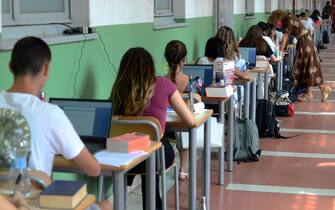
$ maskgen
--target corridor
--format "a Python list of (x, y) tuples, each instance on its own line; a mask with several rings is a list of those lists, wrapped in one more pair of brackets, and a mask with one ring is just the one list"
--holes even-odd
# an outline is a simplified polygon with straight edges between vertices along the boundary
[[(314, 98), (313, 102), (307, 103), (296, 102), (296, 112), (294, 116), (290, 118), (276, 118), (282, 121), (280, 125), (282, 136), (295, 136), (297, 137), (286, 139), (261, 139), (262, 156), (259, 162), (234, 164), (234, 172), (225, 172), (225, 187), (217, 186), (217, 161), (214, 154), (212, 159), (211, 200), (211, 209), (220, 210), (335, 210), (335, 112), (335, 94), (332, 93), (327, 103), (320, 103), (321, 95), (320, 91), (317, 87), (313, 88)], [(335, 88), (335, 37), (332, 33), (330, 42), (327, 46), (327, 50), (321, 50), (320, 55), (322, 59), (322, 68), (325, 82)], [(181, 209), (187, 209), (187, 182), (181, 182)], [(173, 209), (173, 188), (169, 195), (169, 209)], [(200, 191), (200, 181), (198, 176), (198, 196)], [(200, 164), (198, 162), (198, 169), (200, 173)]]

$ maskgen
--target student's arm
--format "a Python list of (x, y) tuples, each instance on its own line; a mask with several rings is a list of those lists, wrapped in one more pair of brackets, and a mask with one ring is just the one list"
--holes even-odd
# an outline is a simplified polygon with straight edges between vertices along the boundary
[(180, 118), (186, 123), (186, 125), (191, 127), (195, 126), (196, 122), (194, 117), (193, 115), (186, 104), (183, 100), (177, 89), (171, 96), (169, 100), (170, 105), (171, 105)]
[(71, 123), (62, 110), (58, 108), (53, 114), (53, 120), (52, 118), (50, 137), (49, 135), (50, 143), (55, 153), (63, 155), (66, 159), (70, 159), (74, 161), (77, 165), (86, 175), (93, 176), (98, 176), (101, 170), (100, 166), (96, 160), (93, 156), (87, 149), (81, 140), (73, 127)]
[(248, 71), (244, 71), (244, 72), (241, 71), (237, 68), (235, 68), (234, 75), (239, 78), (244, 79), (249, 79), (250, 76)]
[(73, 160), (76, 164), (86, 175), (91, 176), (99, 176), (101, 171), (101, 168), (99, 164), (95, 158), (93, 156), (87, 149), (85, 146), (81, 151)]
[(288, 33), (283, 33), (282, 41), (281, 44), (280, 51), (284, 52), (286, 45), (286, 44), (288, 40)]
[(1, 209), (8, 210), (16, 210), (18, 209), (14, 207), (5, 197), (1, 196), (0, 197), (0, 203)]

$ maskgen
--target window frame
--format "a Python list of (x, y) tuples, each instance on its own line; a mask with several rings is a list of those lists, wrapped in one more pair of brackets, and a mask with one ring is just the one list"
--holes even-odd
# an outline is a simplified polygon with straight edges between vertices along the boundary
[(20, 12), (20, 0), (9, 0), (11, 9), (11, 14), (1, 13), (1, 14), (3, 18), (3, 26), (11, 26), (18, 25), (16, 26), (25, 25), (36, 25), (40, 24), (57, 23), (71, 23), (71, 19), (70, 10), (71, 9), (70, 0), (63, 0), (64, 2), (64, 12), (43, 12), (31, 14), (27, 13), (24, 13)]
[(158, 5), (157, 1), (159, 0), (154, 0), (154, 17), (173, 17), (174, 15), (174, 13), (173, 0), (167, 0), (165, 1), (169, 1), (169, 5), (170, 9), (158, 9)]
[[(245, 0), (245, 17), (249, 18), (254, 17), (255, 17), (255, 0)], [(253, 6), (249, 7), (251, 2), (252, 5)], [(251, 10), (253, 11), (250, 11)]]

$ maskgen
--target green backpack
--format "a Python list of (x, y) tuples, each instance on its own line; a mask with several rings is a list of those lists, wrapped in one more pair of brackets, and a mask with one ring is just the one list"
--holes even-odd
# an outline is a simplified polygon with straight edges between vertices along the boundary
[(258, 129), (256, 123), (249, 119), (245, 119), (247, 120), (236, 120), (234, 124), (234, 133), (235, 131), (234, 140), (234, 160), (247, 162), (258, 161), (261, 153), (261, 151), (259, 148), (259, 138)]

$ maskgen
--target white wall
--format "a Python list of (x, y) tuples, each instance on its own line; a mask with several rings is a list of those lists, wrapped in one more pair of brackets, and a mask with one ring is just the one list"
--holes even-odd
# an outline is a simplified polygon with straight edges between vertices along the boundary
[(214, 15), (213, 14), (213, 0), (186, 0), (186, 18), (205, 17)]
[[(72, 14), (79, 15), (79, 18), (75, 18), (74, 25), (102, 26), (109, 25), (129, 24), (140, 23), (144, 23), (153, 22), (154, 20), (153, 16), (154, 12), (154, 0), (84, 0), (72, 0), (73, 9)], [(180, 6), (178, 6), (178, 18), (186, 18), (207, 17), (213, 15), (213, 0), (176, 0), (179, 5), (184, 5), (178, 1), (185, 1), (184, 12), (180, 12)], [(85, 4), (90, 6), (88, 8)]]
[[(272, 1), (272, 10), (276, 10), (278, 7), (278, 0), (254, 0), (255, 4), (255, 13), (264, 13), (265, 11), (265, 1)], [(244, 14), (245, 12), (245, 1), (247, 0), (234, 0), (234, 14)], [(292, 0), (287, 0), (290, 1)]]
[(97, 0), (90, 0), (90, 25), (95, 26), (107, 25), (122, 24), (140, 23), (153, 22), (153, 14), (154, 10), (153, 5), (153, 0)]
[(268, 0), (255, 0), (255, 13), (264, 13), (265, 11), (265, 1), (270, 1)]
[(233, 1), (234, 5), (234, 14), (244, 14), (245, 12), (245, 6), (246, 8), (245, 4), (245, 0), (235, 0)]

